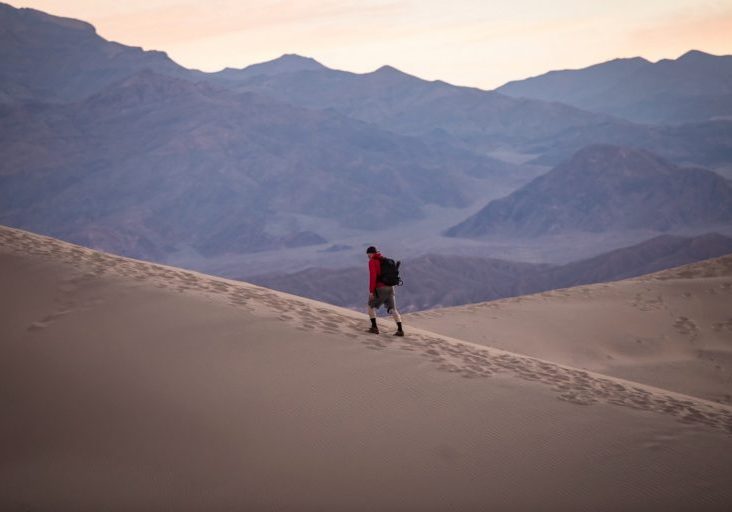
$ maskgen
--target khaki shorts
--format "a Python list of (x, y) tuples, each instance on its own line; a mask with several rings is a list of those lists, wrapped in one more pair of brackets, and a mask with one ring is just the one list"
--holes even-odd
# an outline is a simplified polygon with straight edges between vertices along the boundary
[(369, 306), (376, 309), (380, 308), (383, 304), (387, 307), (387, 312), (391, 312), (395, 307), (395, 294), (393, 286), (385, 286), (383, 287), (377, 287), (373, 299), (369, 301)]

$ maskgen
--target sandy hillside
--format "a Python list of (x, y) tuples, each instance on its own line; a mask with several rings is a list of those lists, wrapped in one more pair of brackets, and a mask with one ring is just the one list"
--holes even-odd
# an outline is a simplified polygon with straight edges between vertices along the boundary
[(404, 339), (365, 334), (365, 315), (250, 285), (179, 269), (109, 255), (17, 230), (0, 227), (0, 401), (3, 413), (0, 430), (0, 511), (258, 510), (543, 510), (727, 510), (732, 502), (732, 407), (412, 329)]
[(726, 404), (732, 404), (732, 255), (721, 257), (628, 280), (556, 290), (544, 293), (450, 308), (438, 309), (408, 315), (406, 321), (424, 328), (458, 338), (660, 387)]

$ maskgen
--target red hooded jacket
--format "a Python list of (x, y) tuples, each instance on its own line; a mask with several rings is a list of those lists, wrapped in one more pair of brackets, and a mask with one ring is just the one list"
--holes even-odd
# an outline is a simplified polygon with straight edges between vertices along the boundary
[(388, 286), (378, 281), (378, 278), (380, 271), (382, 255), (378, 251), (369, 259), (369, 273), (370, 277), (369, 284), (369, 292), (374, 294), (377, 287), (383, 287)]

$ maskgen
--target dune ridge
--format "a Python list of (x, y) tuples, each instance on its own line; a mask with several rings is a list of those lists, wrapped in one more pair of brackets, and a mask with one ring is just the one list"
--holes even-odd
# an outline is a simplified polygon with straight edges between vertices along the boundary
[[(246, 283), (100, 252), (56, 239), (13, 228), (0, 227), (0, 247), (5, 251), (56, 259), (70, 264), (84, 274), (70, 281), (71, 285), (108, 274), (140, 281), (151, 281), (156, 287), (173, 289), (180, 293), (204, 293), (209, 300), (217, 300), (245, 311), (272, 316), (303, 331), (343, 335), (376, 350), (395, 349), (419, 353), (441, 370), (459, 374), (466, 378), (489, 377), (497, 373), (508, 372), (520, 378), (550, 386), (558, 399), (580, 405), (602, 402), (643, 410), (669, 414), (685, 422), (702, 424), (732, 434), (732, 407), (660, 388), (615, 378), (541, 359), (486, 346), (408, 326), (409, 336), (399, 341), (388, 335), (373, 336), (364, 332), (366, 316), (350, 310)], [(667, 279), (679, 273), (695, 272), (702, 264), (692, 265), (660, 272), (649, 278)], [(61, 309), (30, 325), (28, 329), (41, 329), (66, 312)], [(731, 257), (721, 259), (720, 268), (729, 269), (732, 263)], [(421, 316), (442, 314), (439, 310)], [(705, 276), (709, 270), (697, 270)]]
[(572, 287), (519, 297), (408, 314), (407, 321), (424, 328), (462, 339), (551, 360), (556, 362), (666, 389), (728, 405), (732, 402), (732, 255), (728, 255), (620, 281)]

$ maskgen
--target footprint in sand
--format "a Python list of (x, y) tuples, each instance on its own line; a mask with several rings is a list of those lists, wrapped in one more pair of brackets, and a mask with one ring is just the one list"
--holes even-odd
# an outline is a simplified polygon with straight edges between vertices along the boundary
[(466, 378), (489, 377), (497, 372), (508, 371), (520, 378), (550, 385), (557, 394), (557, 398), (572, 404), (587, 406), (601, 401), (607, 403), (642, 410), (671, 414), (685, 421), (699, 423), (732, 433), (732, 413), (722, 409), (715, 409), (705, 404), (679, 400), (660, 394), (654, 394), (642, 388), (630, 386), (582, 371), (573, 370), (522, 356), (507, 354), (492, 354), (490, 350), (470, 347), (456, 347), (444, 340), (418, 334), (394, 347), (400, 350), (417, 351), (422, 347), (421, 353), (435, 363), (438, 369), (461, 375)]
[(29, 331), (35, 331), (44, 329), (47, 327), (47, 323), (40, 321), (36, 321), (29, 325), (27, 329)]
[(60, 309), (52, 312), (45, 316), (40, 320), (32, 323), (27, 327), (27, 331), (31, 332), (41, 330), (47, 328), (53, 321), (66, 315), (73, 311), (72, 309)]
[(681, 334), (690, 336), (692, 340), (696, 337), (698, 333), (698, 329), (695, 323), (690, 319), (684, 316), (679, 316), (676, 320), (673, 325), (677, 332)]
[(713, 330), (718, 332), (723, 331), (732, 331), (732, 318), (730, 318), (725, 321), (713, 324), (712, 327)]
[(664, 302), (662, 297), (658, 296), (651, 298), (644, 296), (643, 293), (637, 293), (631, 305), (636, 308), (642, 311), (661, 310), (664, 306)]

